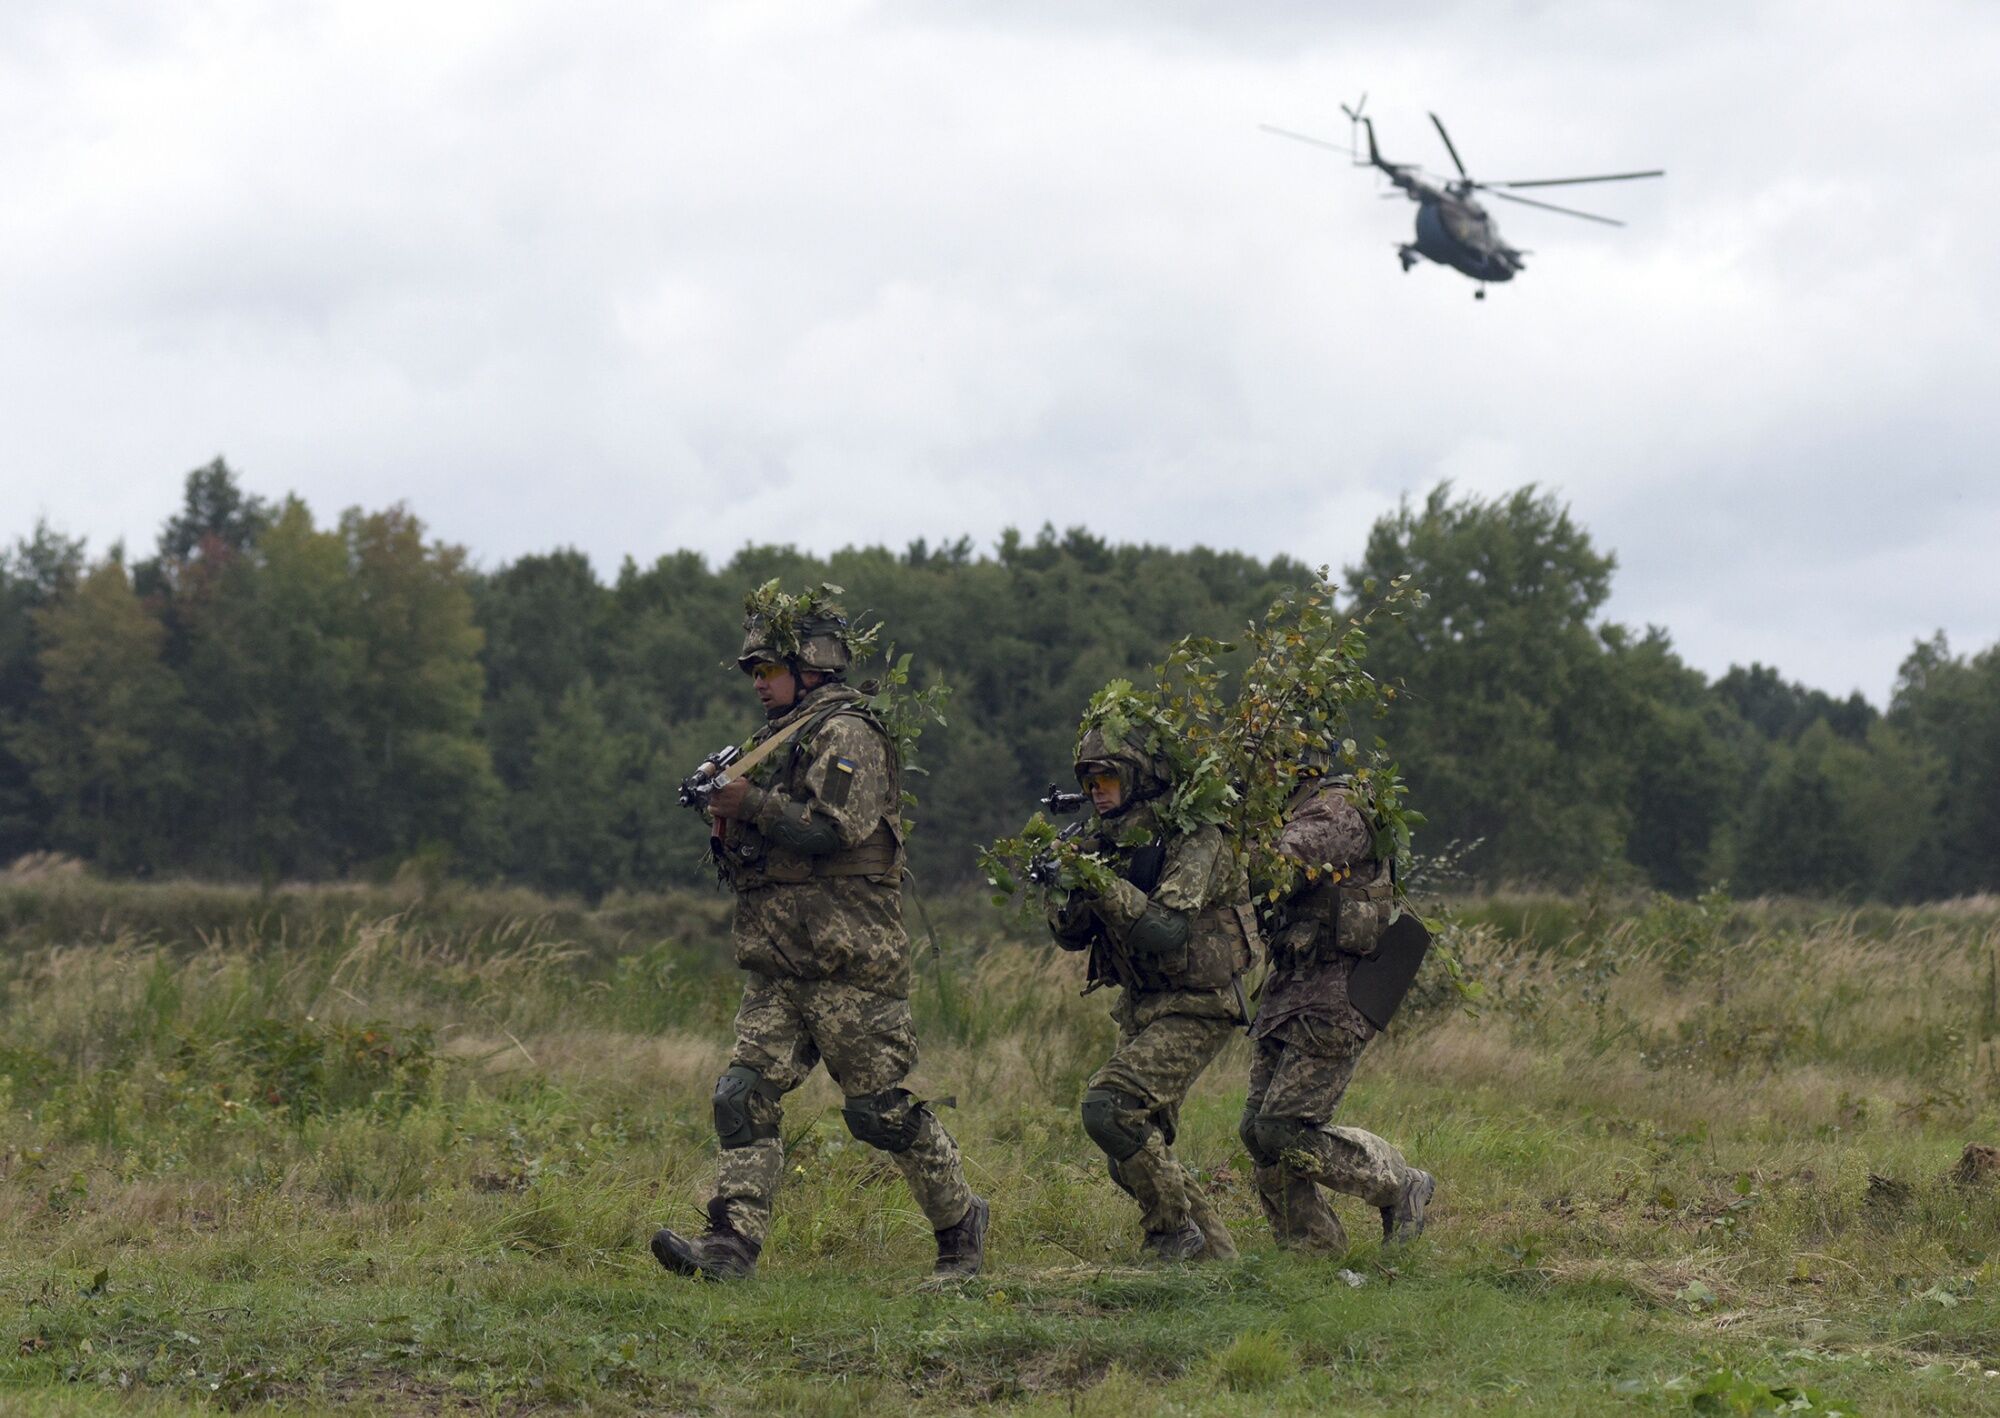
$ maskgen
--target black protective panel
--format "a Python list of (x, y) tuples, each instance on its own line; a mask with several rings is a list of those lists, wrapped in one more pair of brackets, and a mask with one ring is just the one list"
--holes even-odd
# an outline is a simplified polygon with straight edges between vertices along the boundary
[(1349, 981), (1349, 1001), (1377, 1030), (1385, 1029), (1413, 982), (1431, 943), (1431, 935), (1418, 916), (1405, 910), (1385, 929), (1372, 956), (1358, 959)]

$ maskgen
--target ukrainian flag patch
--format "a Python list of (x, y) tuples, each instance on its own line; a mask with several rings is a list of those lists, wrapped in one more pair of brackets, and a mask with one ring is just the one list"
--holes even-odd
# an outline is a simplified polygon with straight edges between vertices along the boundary
[(855, 771), (855, 761), (842, 757), (835, 757), (832, 761), (826, 784), (824, 798), (828, 806), (837, 809), (844, 807), (848, 800)]

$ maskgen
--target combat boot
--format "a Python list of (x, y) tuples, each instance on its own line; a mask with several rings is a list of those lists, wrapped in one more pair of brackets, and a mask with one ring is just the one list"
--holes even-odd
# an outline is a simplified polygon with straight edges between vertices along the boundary
[(985, 1236), (990, 1223), (990, 1207), (985, 1199), (974, 1196), (963, 1217), (952, 1226), (935, 1232), (938, 1252), (933, 1274), (938, 1277), (968, 1279), (978, 1274), (983, 1264)]
[(1431, 1173), (1412, 1168), (1395, 1202), (1390, 1206), (1380, 1208), (1382, 1219), (1385, 1245), (1399, 1245), (1415, 1238), (1425, 1230), (1427, 1208), (1436, 1188), (1436, 1179)]
[(650, 1248), (656, 1260), (668, 1270), (678, 1274), (718, 1280), (749, 1278), (753, 1273), (762, 1245), (736, 1231), (718, 1206), (711, 1204), (709, 1228), (700, 1236), (686, 1237), (664, 1226), (652, 1236)]
[(1207, 1253), (1206, 1241), (1200, 1228), (1190, 1219), (1178, 1231), (1147, 1231), (1142, 1245), (1152, 1258), (1164, 1262), (1177, 1262), (1205, 1258)]

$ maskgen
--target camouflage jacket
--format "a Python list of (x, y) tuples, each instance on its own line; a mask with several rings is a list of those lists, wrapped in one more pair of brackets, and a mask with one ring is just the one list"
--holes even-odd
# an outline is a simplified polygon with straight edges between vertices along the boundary
[[(1049, 903), (1048, 920), (1057, 943), (1069, 950), (1088, 950), (1087, 989), (1113, 984), (1126, 990), (1128, 1006), (1149, 1015), (1178, 1012), (1239, 1018), (1235, 984), (1251, 962), (1258, 929), (1248, 902), (1248, 880), (1218, 828), (1209, 826), (1185, 835), (1166, 833), (1149, 807), (1143, 803), (1111, 822), (1099, 822), (1087, 845), (1110, 863), (1120, 879), (1102, 897), (1074, 891), (1066, 901)], [(1189, 917), (1186, 942), (1164, 953), (1151, 953), (1134, 947), (1134, 929), (1151, 904)], [(1153, 840), (1143, 845), (1124, 845), (1144, 832)]]
[(726, 882), (738, 893), (734, 932), (737, 965), (760, 974), (814, 979), (835, 978), (900, 995), (908, 989), (908, 943), (900, 919), (903, 854), (899, 768), (893, 743), (858, 692), (838, 683), (812, 690), (792, 711), (767, 723), (752, 742), (760, 742), (802, 720), (805, 724), (791, 741), (753, 772), (743, 818), (727, 822), (711, 844)]
[(1307, 783), (1292, 800), (1278, 849), (1300, 867), (1312, 867), (1322, 873), (1316, 881), (1301, 876), (1291, 896), (1266, 908), (1272, 972), (1262, 991), (1252, 1037), (1261, 1038), (1300, 1016), (1336, 1025), (1367, 1039), (1376, 1031), (1348, 1001), (1348, 981), (1356, 960), (1372, 953), (1395, 908), (1389, 865), (1373, 856), (1373, 833), (1339, 781)]

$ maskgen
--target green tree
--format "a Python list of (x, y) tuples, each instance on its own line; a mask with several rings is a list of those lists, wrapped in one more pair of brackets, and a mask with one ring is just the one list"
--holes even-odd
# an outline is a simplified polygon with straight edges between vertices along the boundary
[(29, 766), (10, 748), (15, 734), (43, 713), (40, 662), (41, 641), (36, 614), (72, 590), (81, 573), (84, 559), (83, 542), (61, 536), (39, 520), (32, 534), (0, 556), (0, 865), (47, 844), (50, 821), (49, 805), (36, 793)]
[(352, 798), (355, 816), (347, 824), (348, 836), (362, 854), (379, 859), (404, 855), (423, 847), (454, 847), (478, 855), (487, 850), (500, 792), (485, 744), (478, 737), (484, 682), (479, 656), (483, 636), (476, 625), (462, 548), (424, 541), (422, 523), (402, 506), (375, 513), (349, 510), (339, 522), (353, 581), (359, 654), (349, 709), (351, 729), (363, 747), (365, 771)]
[(366, 650), (360, 605), (345, 541), (338, 532), (317, 528), (305, 503), (290, 497), (277, 510), (248, 555), (234, 558), (199, 600), (182, 603), (187, 639), (183, 676), (193, 716), (191, 757), (201, 765), (194, 797), (202, 830), (185, 861), (197, 870), (274, 876), (338, 874), (357, 860), (352, 824), (368, 817), (369, 764), (356, 706)]
[(1560, 503), (1530, 486), (1500, 499), (1455, 498), (1448, 484), (1433, 491), (1419, 508), (1406, 503), (1373, 526), (1362, 561), (1347, 571), (1350, 588), (1407, 574), (1428, 596), (1427, 604), (1377, 628), (1370, 660), (1374, 672), (1405, 687), (1391, 733), (1410, 784), (1412, 802), (1429, 816), (1428, 841), (1485, 840), (1474, 867), (1490, 878), (1576, 880), (1619, 861), (1625, 836), (1624, 769), (1602, 707), (1611, 691), (1605, 651), (1590, 622), (1607, 597), (1614, 558), (1598, 552)]
[(36, 791), (51, 806), (50, 843), (118, 871), (145, 866), (166, 854), (166, 839), (187, 780), (174, 746), (183, 707), (179, 684), (161, 658), (165, 629), (138, 601), (122, 561), (113, 556), (90, 570), (71, 593), (34, 612), (41, 686), (39, 711), (9, 731), (9, 744), (28, 771)]
[(525, 781), (509, 800), (509, 823), (515, 874), (547, 890), (576, 892), (594, 901), (627, 878), (632, 843), (620, 831), (620, 780), (625, 759), (599, 708), (594, 686), (586, 677), (571, 686), (533, 736)]
[(586, 557), (572, 549), (523, 557), (502, 570), (473, 582), (476, 620), (485, 640), (481, 659), (485, 672), (484, 735), (501, 782), (510, 790), (520, 789), (527, 780), (536, 735), (555, 713), (564, 696), (599, 669), (612, 597), (596, 578)]
[(1610, 691), (1600, 704), (1616, 768), (1605, 776), (1622, 776), (1625, 832), (1622, 856), (1656, 888), (1685, 895), (1697, 892), (1718, 878), (1718, 840), (1743, 790), (1748, 768), (1738, 751), (1742, 726), (1711, 698), (1705, 677), (1679, 660), (1664, 629), (1652, 626), (1639, 638), (1614, 625), (1602, 631)]
[(1941, 631), (1930, 640), (1917, 644), (1901, 666), (1888, 717), (1892, 725), (1928, 754), (1935, 766), (1935, 805), (1920, 830), (1905, 881), (1905, 891), (1934, 896), (2000, 890), (2000, 643), (1970, 658), (1954, 655)]
[(1744, 892), (1861, 897), (1876, 882), (1883, 868), (1874, 851), (1877, 840), (1864, 816), (1861, 787), (1867, 776), (1866, 750), (1841, 740), (1825, 722), (1816, 722), (1801, 734), (1796, 744), (1778, 747), (1770, 769), (1749, 800), (1732, 879)]

